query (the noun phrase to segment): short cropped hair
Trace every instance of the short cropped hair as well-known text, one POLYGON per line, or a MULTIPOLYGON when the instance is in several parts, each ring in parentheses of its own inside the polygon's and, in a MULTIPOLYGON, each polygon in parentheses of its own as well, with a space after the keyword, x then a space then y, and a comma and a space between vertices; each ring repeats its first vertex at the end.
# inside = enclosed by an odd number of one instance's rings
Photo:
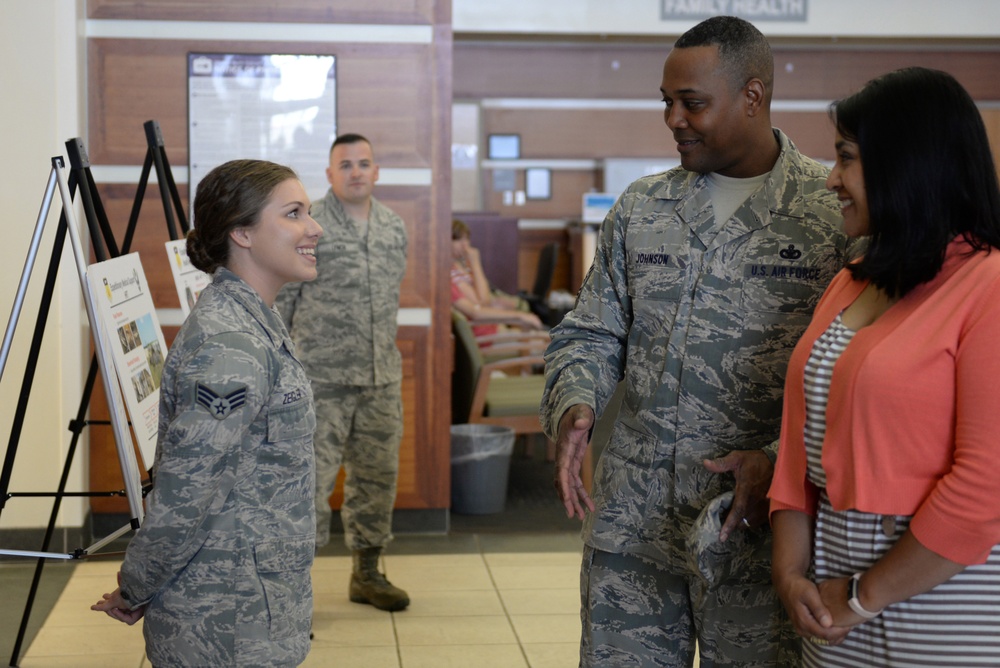
POLYGON ((841 137, 857 144, 862 166, 869 214, 870 242, 863 258, 849 267, 855 279, 867 279, 891 296, 899 297, 936 276, 943 264, 948 244, 956 235, 963 235, 977 251, 1000 247, 1000 193, 995 166, 983 120, 969 93, 948 73, 919 67, 897 70, 871 80, 858 92, 832 104, 829 113, 841 137))
MULTIPOLYGON (((330 148, 330 154, 334 149, 334 148, 340 145, 347 145, 362 142, 366 143, 370 146, 372 146, 370 141, 365 137, 356 133, 346 133, 336 137, 330 148)), ((374 154, 374 150, 372 147, 372 151, 374 154)))
POLYGON ((722 66, 737 89, 742 87, 752 78, 758 78, 764 83, 767 101, 770 101, 773 91, 774 72, 773 57, 770 46, 763 34, 749 22, 733 16, 716 16, 701 22, 683 34, 674 44, 674 48, 685 48, 703 46, 717 46, 722 66))

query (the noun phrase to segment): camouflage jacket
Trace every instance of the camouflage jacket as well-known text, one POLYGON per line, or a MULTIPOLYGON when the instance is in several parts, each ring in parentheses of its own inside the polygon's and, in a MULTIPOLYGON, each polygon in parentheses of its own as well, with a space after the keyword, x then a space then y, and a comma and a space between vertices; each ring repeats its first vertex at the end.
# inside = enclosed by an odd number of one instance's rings
POLYGON ((122 567, 122 589, 131 603, 147 603, 144 626, 148 656, 154 665, 298 665, 308 653, 312 608, 310 569, 313 559, 315 534, 313 436, 315 417, 310 385, 277 311, 267 307, 253 289, 227 269, 218 270, 170 347, 162 378, 157 449, 154 466, 154 486, 147 500, 147 515, 129 546, 122 567))
POLYGON ((827 168, 801 155, 787 137, 775 130, 782 150, 769 176, 728 221, 715 221, 706 177, 680 168, 636 180, 620 197, 601 226, 594 262, 581 289, 575 309, 555 329, 546 356, 546 385, 540 415, 548 436, 555 437, 560 417, 572 404, 587 404, 600 416, 619 380, 624 379, 624 400, 595 475, 593 495, 597 507, 584 524, 585 541, 602 551, 639 553, 683 569, 685 534, 703 506, 714 497, 733 488, 733 476, 708 473, 701 460, 723 456, 732 450, 773 448, 779 435, 783 379, 788 358, 824 288, 846 261, 846 241, 834 195, 824 189, 827 168))
POLYGON ((325 231, 317 246, 318 277, 315 281, 288 285, 279 294, 277 303, 311 379, 340 385, 369 386, 399 382, 402 377, 401 355, 396 345, 397 323, 401 282, 405 272, 408 241, 404 222, 394 213, 372 197, 367 238, 363 238, 357 222, 351 219, 330 189, 323 199, 312 203, 311 215, 325 231))

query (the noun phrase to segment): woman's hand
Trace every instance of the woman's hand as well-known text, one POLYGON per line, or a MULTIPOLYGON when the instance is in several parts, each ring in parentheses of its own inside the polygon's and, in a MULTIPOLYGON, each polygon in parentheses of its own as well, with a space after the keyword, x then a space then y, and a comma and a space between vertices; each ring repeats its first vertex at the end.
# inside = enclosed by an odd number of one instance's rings
POLYGON ((524 325, 531 329, 542 329, 543 325, 538 316, 530 312, 524 312, 518 311, 516 317, 522 321, 524 325))
POLYGON ((464 257, 466 264, 471 268, 477 266, 481 266, 481 258, 480 251, 470 244, 466 246, 466 251, 464 257))
POLYGON ((863 623, 867 620, 853 611, 848 604, 848 584, 851 578, 844 577, 825 580, 817 585, 824 605, 831 613, 834 624, 840 626, 853 626, 863 623))
POLYGON ((821 641, 827 644, 836 645, 843 641, 850 630, 850 626, 838 626, 835 622, 839 621, 826 606, 819 587, 803 575, 775 577, 776 590, 791 619, 794 628, 799 635, 812 642, 821 641))
POLYGON ((119 571, 117 578, 119 585, 113 592, 103 594, 102 599, 90 607, 93 611, 104 611, 108 616, 130 625, 134 625, 137 621, 143 617, 146 606, 141 606, 133 610, 130 605, 121 595, 121 574, 119 571))
POLYGON ((850 631, 850 626, 837 626, 835 617, 827 607, 818 587, 806 577, 812 557, 812 539, 814 520, 812 516, 804 512, 788 509, 781 509, 772 513, 770 518, 773 532, 772 578, 777 593, 788 613, 796 632, 808 641, 819 644, 839 644, 850 631))

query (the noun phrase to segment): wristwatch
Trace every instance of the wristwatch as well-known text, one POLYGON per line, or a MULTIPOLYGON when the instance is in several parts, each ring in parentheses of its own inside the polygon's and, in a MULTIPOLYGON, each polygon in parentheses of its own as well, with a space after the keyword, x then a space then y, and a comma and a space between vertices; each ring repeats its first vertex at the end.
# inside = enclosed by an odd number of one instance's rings
POLYGON ((848 582, 848 605, 855 613, 867 620, 873 619, 882 613, 883 609, 874 612, 866 609, 862 606, 859 597, 859 586, 861 573, 855 573, 848 582))

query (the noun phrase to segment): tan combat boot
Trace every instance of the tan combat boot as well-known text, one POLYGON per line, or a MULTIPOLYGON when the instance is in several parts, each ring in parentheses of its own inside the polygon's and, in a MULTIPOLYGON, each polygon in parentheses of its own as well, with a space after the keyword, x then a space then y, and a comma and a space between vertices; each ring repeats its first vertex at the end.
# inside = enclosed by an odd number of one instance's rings
POLYGON ((353 570, 350 584, 349 597, 352 602, 370 604, 381 610, 390 611, 399 611, 404 609, 409 605, 410 599, 405 591, 391 584, 378 569, 378 561, 382 550, 379 546, 353 551, 353 570))

